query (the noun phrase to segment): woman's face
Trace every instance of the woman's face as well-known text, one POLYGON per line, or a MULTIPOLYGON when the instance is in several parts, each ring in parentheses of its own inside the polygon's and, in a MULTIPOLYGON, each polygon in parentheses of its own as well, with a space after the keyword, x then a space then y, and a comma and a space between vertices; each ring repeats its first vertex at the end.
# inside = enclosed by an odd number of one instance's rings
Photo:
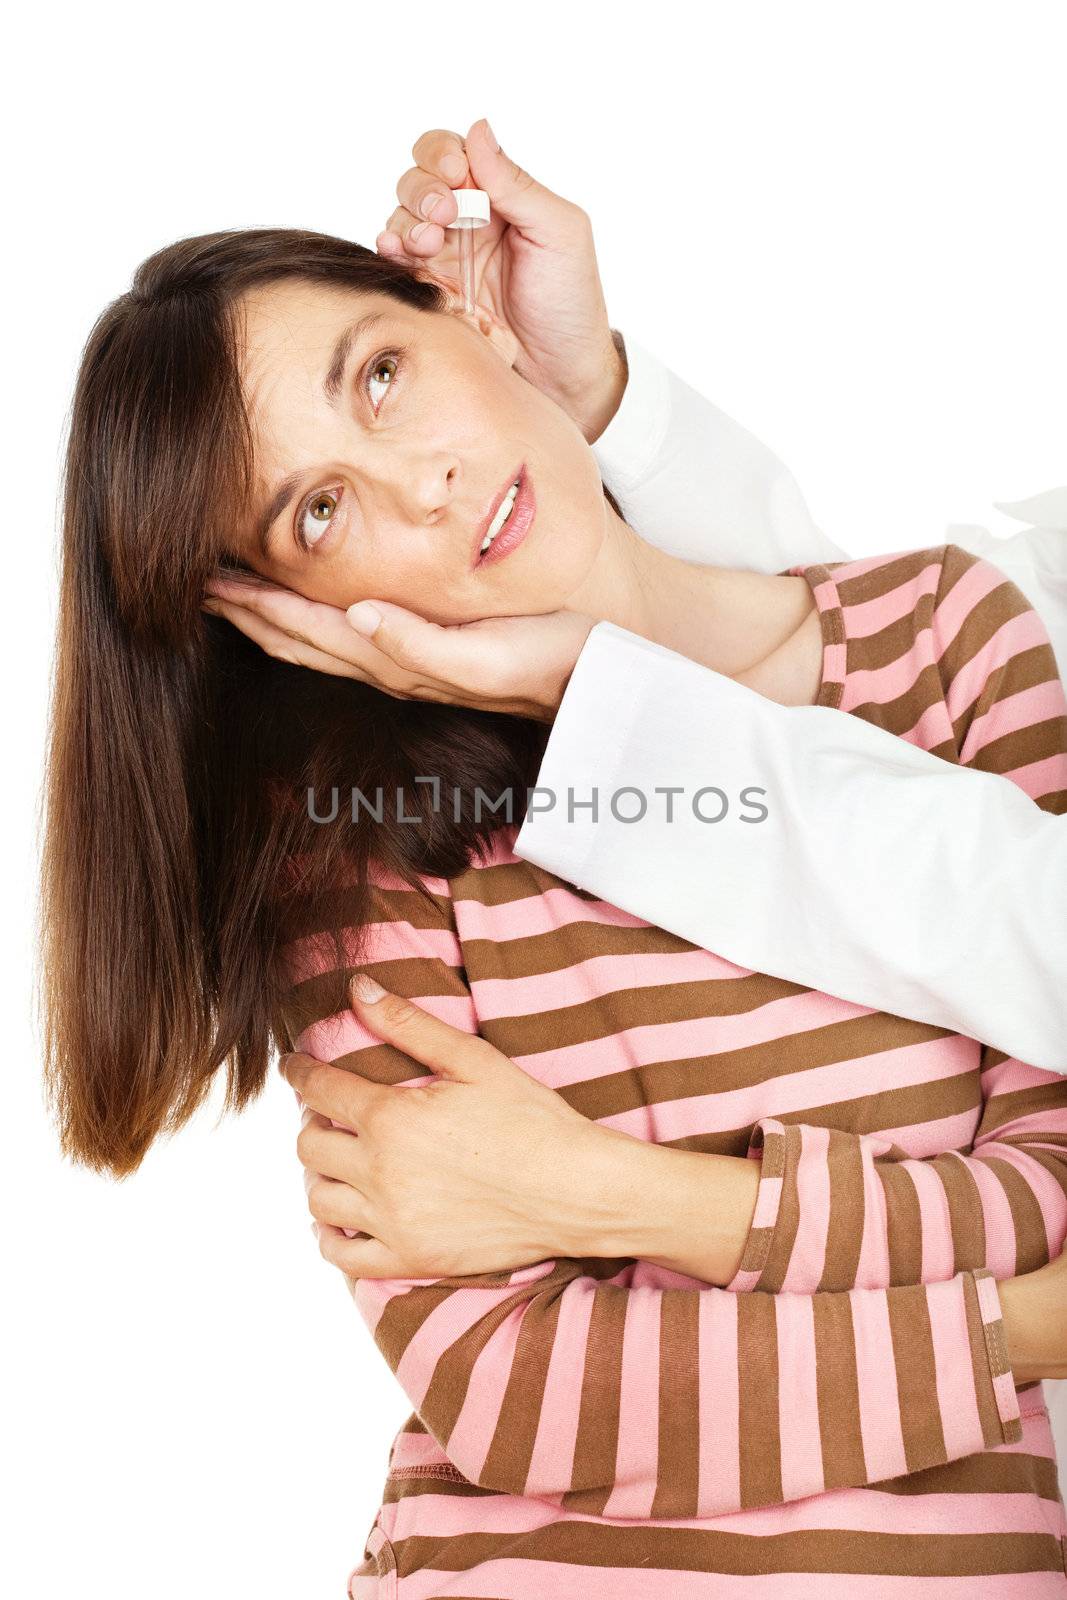
POLYGON ((460 312, 429 313, 379 295, 287 279, 243 297, 242 382, 254 432, 257 496, 236 554, 252 570, 308 597, 345 607, 362 598, 382 598, 441 624, 561 609, 590 573, 612 517, 592 452, 580 431, 562 409, 517 375, 512 365, 513 339, 496 325, 487 333, 460 312), (536 504, 533 520, 519 544, 493 561, 480 560, 480 528, 523 467, 536 504), (380 319, 360 330, 324 389, 343 334, 368 315, 380 319), (270 504, 285 479, 287 495, 270 504))

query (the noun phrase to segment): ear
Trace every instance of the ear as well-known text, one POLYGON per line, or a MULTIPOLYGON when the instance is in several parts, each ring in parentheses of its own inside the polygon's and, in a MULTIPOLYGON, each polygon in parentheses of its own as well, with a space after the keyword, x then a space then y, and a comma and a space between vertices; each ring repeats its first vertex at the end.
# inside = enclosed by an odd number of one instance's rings
POLYGON ((508 324, 499 319, 488 307, 477 304, 472 315, 465 311, 462 287, 458 279, 442 274, 435 274, 424 268, 415 268, 415 276, 431 282, 449 297, 448 313, 457 317, 474 331, 487 340, 508 366, 514 366, 521 349, 520 341, 508 324))

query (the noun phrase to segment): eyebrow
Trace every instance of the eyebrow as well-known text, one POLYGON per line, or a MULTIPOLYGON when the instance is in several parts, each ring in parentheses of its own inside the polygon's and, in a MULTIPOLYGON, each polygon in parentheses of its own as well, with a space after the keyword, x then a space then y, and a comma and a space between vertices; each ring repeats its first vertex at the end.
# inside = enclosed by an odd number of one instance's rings
MULTIPOLYGON (((385 319, 387 313, 380 311, 366 314, 347 327, 337 340, 322 385, 323 391, 331 406, 335 404, 342 385, 352 350, 373 326, 385 319)), ((269 559, 268 540, 273 525, 292 500, 306 476, 306 471, 290 473, 280 481, 257 522, 255 530, 257 551, 264 560, 269 559)))

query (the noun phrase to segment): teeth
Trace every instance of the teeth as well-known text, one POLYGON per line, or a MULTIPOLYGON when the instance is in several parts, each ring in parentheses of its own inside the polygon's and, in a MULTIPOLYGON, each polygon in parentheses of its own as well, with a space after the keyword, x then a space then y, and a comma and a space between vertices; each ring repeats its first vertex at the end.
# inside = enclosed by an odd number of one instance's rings
POLYGON ((519 483, 515 482, 511 487, 494 518, 487 535, 480 548, 481 553, 486 550, 504 525, 510 514, 518 494, 519 483))

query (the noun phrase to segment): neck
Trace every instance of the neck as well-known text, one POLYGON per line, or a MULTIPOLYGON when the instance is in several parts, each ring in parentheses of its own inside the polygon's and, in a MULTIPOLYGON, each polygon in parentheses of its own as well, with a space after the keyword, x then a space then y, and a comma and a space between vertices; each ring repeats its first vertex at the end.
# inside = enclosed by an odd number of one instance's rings
POLYGON ((728 676, 736 677, 753 669, 795 632, 814 606, 806 580, 694 563, 666 553, 641 538, 605 501, 606 535, 592 568, 570 599, 568 609, 611 622, 728 676))

